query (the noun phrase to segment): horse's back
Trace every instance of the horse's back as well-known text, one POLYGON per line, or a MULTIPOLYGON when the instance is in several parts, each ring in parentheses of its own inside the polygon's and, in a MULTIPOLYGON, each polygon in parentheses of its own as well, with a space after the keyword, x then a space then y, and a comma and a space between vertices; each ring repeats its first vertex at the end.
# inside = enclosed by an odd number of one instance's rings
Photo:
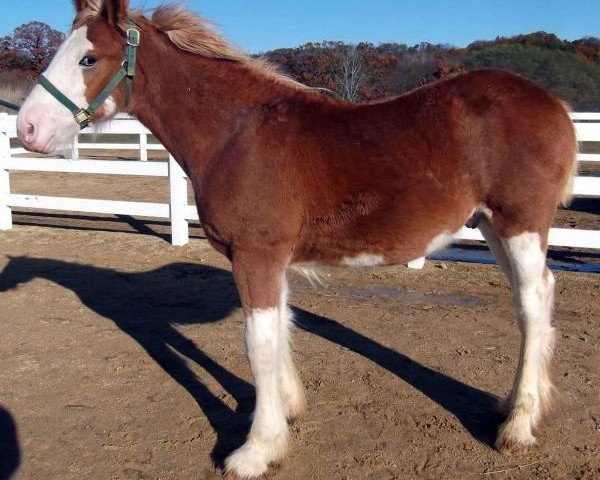
POLYGON ((394 261, 404 261, 421 255, 434 246, 437 237, 455 232, 465 223, 476 208, 485 207, 510 229, 541 231, 548 228, 572 169, 576 148, 573 128, 564 105, 556 98, 532 82, 512 73, 498 70, 483 70, 461 74, 419 89, 390 101, 352 107, 342 114, 334 112, 335 125, 314 127, 320 129, 319 141, 327 155, 318 150, 314 158, 302 160, 311 179, 305 191, 308 213, 304 225, 304 241, 298 255, 301 260, 311 257, 342 260, 356 254, 367 252, 394 261))

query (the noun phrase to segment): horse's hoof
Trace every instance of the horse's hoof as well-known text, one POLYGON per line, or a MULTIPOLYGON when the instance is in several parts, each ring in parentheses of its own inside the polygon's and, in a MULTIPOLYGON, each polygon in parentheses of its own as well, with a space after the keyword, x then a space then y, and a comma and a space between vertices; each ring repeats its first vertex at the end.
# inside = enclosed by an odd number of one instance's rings
POLYGON ((225 478, 229 480, 252 480, 257 479, 267 472, 269 465, 281 461, 285 455, 286 443, 284 442, 280 445, 269 445, 248 441, 241 447, 232 453, 225 461, 225 478))
POLYGON ((530 422, 516 419, 509 419, 501 426, 498 435, 495 446, 500 453, 507 454, 523 452, 536 443, 536 439, 531 432, 530 422))
POLYGON ((257 479, 267 472, 268 464, 263 453, 259 450, 250 446, 249 448, 245 445, 231 454, 226 460, 225 465, 225 478, 233 480, 246 480, 257 479))

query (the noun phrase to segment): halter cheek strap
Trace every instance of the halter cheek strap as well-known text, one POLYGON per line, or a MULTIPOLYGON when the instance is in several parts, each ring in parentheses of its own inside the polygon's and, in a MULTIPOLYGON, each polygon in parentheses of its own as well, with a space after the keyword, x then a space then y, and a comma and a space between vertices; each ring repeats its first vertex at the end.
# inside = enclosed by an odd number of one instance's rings
POLYGON ((101 92, 91 101, 87 107, 79 107, 58 89, 53 83, 41 74, 38 78, 38 83, 73 114, 74 119, 81 129, 85 128, 89 123, 90 118, 93 114, 112 93, 118 86, 123 79, 125 79, 125 104, 128 105, 131 97, 132 81, 135 74, 137 49, 140 41, 140 32, 134 22, 129 19, 127 33, 127 42, 125 52, 125 58, 121 66, 101 92))

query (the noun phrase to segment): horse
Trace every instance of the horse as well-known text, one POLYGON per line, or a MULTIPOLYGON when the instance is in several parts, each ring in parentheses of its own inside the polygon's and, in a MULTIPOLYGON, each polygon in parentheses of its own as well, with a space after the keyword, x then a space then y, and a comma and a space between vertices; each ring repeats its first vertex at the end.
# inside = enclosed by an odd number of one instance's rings
POLYGON ((509 283, 521 337, 519 362, 512 390, 500 405, 506 417, 498 430, 496 448, 509 452, 535 444, 534 432, 554 393, 549 371, 554 341, 552 318, 554 279, 546 264, 548 232, 559 204, 568 200, 573 177, 577 144, 567 105, 534 83, 513 73, 490 69, 457 74, 388 100, 357 105, 327 96, 290 79, 266 62, 245 55, 220 36, 207 21, 178 5, 160 5, 150 16, 130 10, 127 0, 74 0, 76 14, 70 34, 23 105, 18 117, 19 136, 26 149, 46 153, 71 140, 87 122, 102 122, 122 111, 137 117, 165 145, 192 181, 198 211, 208 242, 230 260, 245 319, 245 347, 256 390, 253 421, 244 444, 225 459, 225 475, 247 479, 261 477, 271 464, 282 461, 288 447, 288 421, 300 415, 307 402, 289 347, 292 315, 287 305, 287 268, 315 269, 322 265, 366 266, 409 262, 447 245, 467 222, 481 231, 509 283))

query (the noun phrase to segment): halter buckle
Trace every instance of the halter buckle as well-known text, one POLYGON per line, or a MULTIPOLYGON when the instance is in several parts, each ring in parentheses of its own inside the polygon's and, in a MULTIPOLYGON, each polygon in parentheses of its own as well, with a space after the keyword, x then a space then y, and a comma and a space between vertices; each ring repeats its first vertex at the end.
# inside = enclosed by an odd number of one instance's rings
POLYGON ((128 28, 126 34, 127 32, 127 45, 134 47, 135 47, 139 46, 140 40, 140 33, 138 29, 136 28, 128 28))
POLYGON ((89 118, 90 120, 91 115, 86 109, 82 108, 73 114, 73 115, 76 122, 80 125, 81 129, 85 128, 89 123, 89 118))

